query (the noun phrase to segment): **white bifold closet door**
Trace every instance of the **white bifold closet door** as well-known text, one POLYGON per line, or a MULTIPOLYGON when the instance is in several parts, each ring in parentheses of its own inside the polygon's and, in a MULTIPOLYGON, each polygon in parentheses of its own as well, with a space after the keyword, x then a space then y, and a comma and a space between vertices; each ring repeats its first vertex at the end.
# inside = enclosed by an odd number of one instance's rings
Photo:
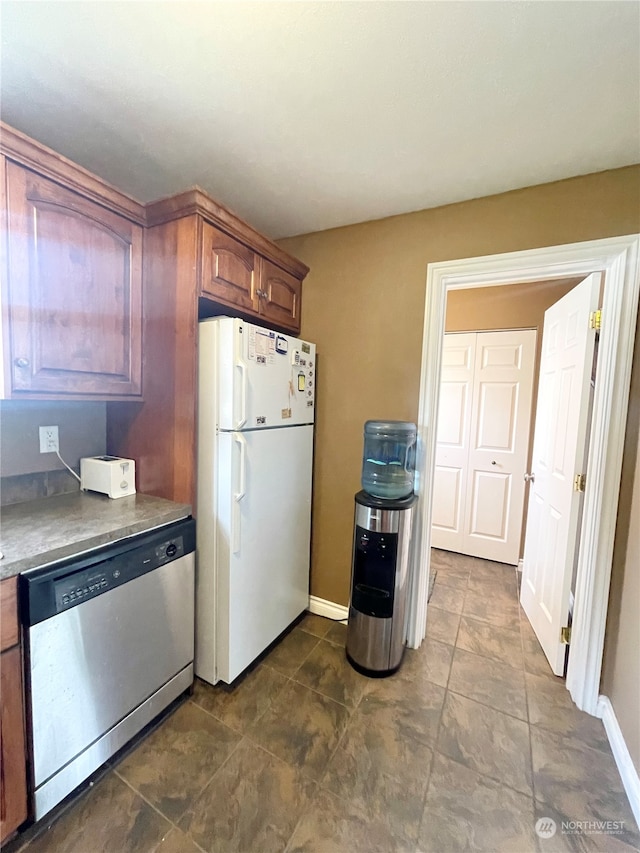
POLYGON ((446 334, 444 341, 434 481, 431 543, 433 547, 515 565, 519 559, 525 492, 525 476, 528 455, 536 337, 535 330, 507 331, 446 334))

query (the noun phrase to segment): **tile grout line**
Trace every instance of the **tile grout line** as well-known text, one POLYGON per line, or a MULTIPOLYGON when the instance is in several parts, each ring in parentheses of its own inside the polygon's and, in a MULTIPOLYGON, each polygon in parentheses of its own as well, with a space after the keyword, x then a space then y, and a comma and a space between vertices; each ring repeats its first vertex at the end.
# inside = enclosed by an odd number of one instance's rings
MULTIPOLYGON (((521 646, 521 652, 523 675, 525 686, 525 694, 527 717, 527 727, 529 750, 529 758, 531 773, 531 784, 533 803, 533 813, 534 827, 536 822, 537 808, 536 783, 534 769, 532 737, 532 730, 529 699, 529 687, 527 683, 524 643, 523 622, 523 613, 519 593, 518 595, 518 605, 519 627, 521 646)), ((536 846, 536 850, 542 853, 541 838, 536 834, 534 841, 536 846)))
MULTIPOLYGON (((141 799, 156 813, 165 821, 169 823, 171 828, 167 834, 167 837, 175 828, 181 832, 182 832, 177 824, 169 818, 153 803, 114 768, 112 771, 135 795, 141 799)), ((157 851, 158 847, 164 840, 165 835, 154 849, 154 851, 157 851)), ((194 840, 189 836, 188 836, 192 842, 194 840)), ((200 846, 196 844, 199 849, 202 850, 200 846)), ((182 834, 188 835, 186 832, 182 834)))
MULTIPOLYGON (((186 835, 193 841, 190 834, 181 830, 178 824, 168 817, 144 795, 141 791, 136 788, 118 771, 117 766, 111 769, 130 789, 144 800, 151 807, 174 827, 178 829, 186 835)), ((229 754, 217 768, 212 775, 202 787, 190 799, 191 804, 196 802, 213 780, 218 773, 227 763, 245 738, 241 737, 239 741, 235 744, 229 754)), ((180 815, 180 821, 185 816, 190 806, 180 815)), ((201 851, 203 849, 194 841, 201 851)))

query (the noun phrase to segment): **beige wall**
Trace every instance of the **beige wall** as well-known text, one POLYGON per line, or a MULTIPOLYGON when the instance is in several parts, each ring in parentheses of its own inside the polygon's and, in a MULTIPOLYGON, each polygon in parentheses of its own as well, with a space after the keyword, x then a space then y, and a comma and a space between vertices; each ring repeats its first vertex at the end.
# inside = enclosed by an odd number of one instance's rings
POLYGON ((605 639, 605 653, 600 691, 610 699, 636 769, 640 774, 640 510, 640 318, 637 326, 629 411, 625 441, 620 496, 605 639))
MULTIPOLYGON (((354 493, 359 489, 363 421, 372 418, 417 419, 427 263, 534 248, 640 232, 640 166, 633 166, 461 203, 283 240, 282 245, 312 268, 304 284, 302 335, 318 344, 318 385, 311 586, 313 595, 343 604, 348 602, 354 493)), ((626 563, 625 573, 640 571, 637 563, 626 563)))

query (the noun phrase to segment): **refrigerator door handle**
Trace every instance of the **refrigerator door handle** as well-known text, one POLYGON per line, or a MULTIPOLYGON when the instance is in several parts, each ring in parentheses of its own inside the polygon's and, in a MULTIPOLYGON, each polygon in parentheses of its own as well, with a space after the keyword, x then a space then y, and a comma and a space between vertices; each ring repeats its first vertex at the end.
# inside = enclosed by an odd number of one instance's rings
POLYGON ((240 358, 236 358, 236 368, 240 370, 241 383, 240 390, 240 419, 236 421, 235 428, 238 429, 245 425, 246 421, 246 407, 247 385, 247 364, 240 358))
POLYGON ((240 503, 245 496, 246 486, 246 439, 240 434, 234 434, 233 439, 235 443, 239 446, 240 453, 239 458, 239 479, 238 490, 234 492, 233 497, 231 528, 231 534, 232 552, 237 555, 240 551, 241 545, 241 512, 240 503))
POLYGON ((235 434, 233 437, 235 442, 238 444, 240 450, 239 483, 239 490, 234 493, 234 500, 237 504, 245 496, 246 488, 246 439, 241 434, 235 434))

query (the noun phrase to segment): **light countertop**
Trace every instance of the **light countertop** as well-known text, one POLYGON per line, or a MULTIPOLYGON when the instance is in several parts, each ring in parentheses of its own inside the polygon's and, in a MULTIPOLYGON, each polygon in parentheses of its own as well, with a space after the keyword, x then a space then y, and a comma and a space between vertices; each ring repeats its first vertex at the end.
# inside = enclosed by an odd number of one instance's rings
POLYGON ((0 547, 3 557, 0 561, 0 580, 14 576, 24 571, 70 557, 189 516, 192 507, 161 498, 140 494, 114 499, 94 493, 76 492, 7 506, 1 508, 0 547))

